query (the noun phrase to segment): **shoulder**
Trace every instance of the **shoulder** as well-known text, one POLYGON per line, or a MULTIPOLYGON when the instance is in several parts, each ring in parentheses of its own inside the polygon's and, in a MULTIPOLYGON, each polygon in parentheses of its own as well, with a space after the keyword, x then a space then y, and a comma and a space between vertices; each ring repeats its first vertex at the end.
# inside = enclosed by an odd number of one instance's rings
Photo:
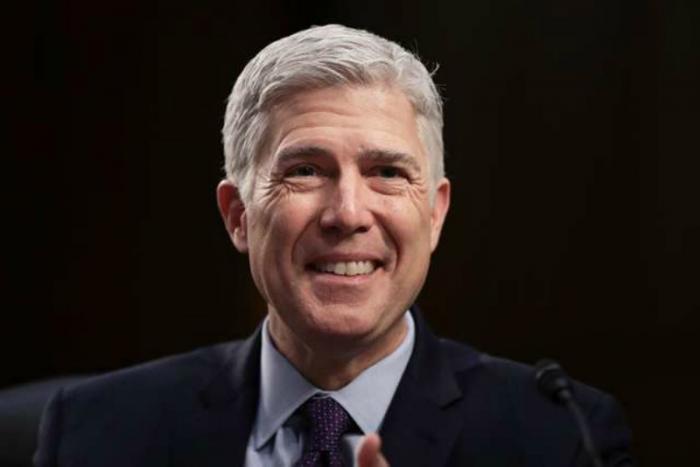
MULTIPOLYGON (((554 402, 538 390, 533 366, 479 352, 468 346, 446 339, 440 339, 440 345, 452 368, 456 379, 463 392, 464 405, 472 416, 477 413, 482 422, 480 427, 510 446, 513 451, 521 453, 523 459, 536 459, 543 465, 565 465, 584 455, 581 449, 579 432, 572 415, 564 405, 554 402)), ((629 461, 629 449, 631 434, 619 405, 612 395, 572 378, 573 393, 589 424, 600 451, 607 465, 617 465, 629 461)))
MULTIPOLYGON (((147 445, 150 455, 160 455, 168 450, 157 448, 165 445, 172 420, 185 420, 194 417, 202 403, 202 390, 212 381, 225 374, 227 379, 234 374, 234 369, 248 354, 243 348, 248 341, 233 341, 146 363, 97 376, 64 387, 55 394, 44 411, 39 434, 39 448, 34 459, 37 466, 55 465, 57 459, 67 459, 81 464, 89 456, 98 451, 115 459, 113 465, 117 465, 120 458, 124 465, 129 465, 129 459, 149 458, 143 451, 147 445)), ((137 465, 149 465, 145 462, 137 465)))
MULTIPOLYGON (((503 396, 507 396, 515 401, 519 400, 523 402, 530 401, 535 404, 543 404, 550 405, 554 403, 538 391, 535 376, 535 370, 533 366, 505 358, 491 355, 477 350, 467 345, 447 339, 441 338, 439 342, 442 350, 446 356, 458 380, 473 385, 488 387, 495 389, 503 396)), ((572 378, 572 383, 575 395, 586 406, 595 405, 613 398, 600 390, 572 378)))
POLYGON ((161 403, 174 395, 195 391, 209 379, 232 364, 231 360, 236 358, 236 350, 242 345, 242 341, 232 341, 152 361, 89 378, 78 383, 65 387, 62 392, 63 401, 79 406, 84 405, 87 410, 94 405, 107 402, 113 407, 123 404, 146 404, 157 401, 161 403))

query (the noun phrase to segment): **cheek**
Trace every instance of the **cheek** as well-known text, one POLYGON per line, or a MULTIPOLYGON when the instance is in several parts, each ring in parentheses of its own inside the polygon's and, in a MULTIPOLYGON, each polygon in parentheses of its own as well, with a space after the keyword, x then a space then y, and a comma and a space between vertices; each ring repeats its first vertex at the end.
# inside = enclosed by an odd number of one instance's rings
POLYGON ((292 256, 296 244, 313 221, 316 210, 314 201, 302 196, 286 196, 266 205, 257 210, 254 222, 251 222, 251 228, 254 232, 251 239, 252 247, 258 256, 258 263, 264 263, 268 265, 275 263, 287 264, 292 256))
POLYGON ((385 205, 383 211, 385 214, 385 223, 389 234, 394 240, 399 251, 399 254, 411 254, 424 243, 429 247, 430 224, 430 217, 428 211, 420 204, 405 198, 401 200, 389 200, 385 205))

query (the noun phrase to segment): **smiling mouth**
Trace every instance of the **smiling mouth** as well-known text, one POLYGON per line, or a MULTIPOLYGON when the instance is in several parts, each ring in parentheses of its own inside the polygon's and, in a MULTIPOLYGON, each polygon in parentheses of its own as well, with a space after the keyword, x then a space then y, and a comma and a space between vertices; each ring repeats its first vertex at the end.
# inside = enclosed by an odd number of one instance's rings
POLYGON ((312 269, 318 272, 331 274, 341 276, 349 276, 370 275, 376 270, 379 265, 372 261, 348 261, 346 262, 325 262, 313 263, 311 266, 312 269))

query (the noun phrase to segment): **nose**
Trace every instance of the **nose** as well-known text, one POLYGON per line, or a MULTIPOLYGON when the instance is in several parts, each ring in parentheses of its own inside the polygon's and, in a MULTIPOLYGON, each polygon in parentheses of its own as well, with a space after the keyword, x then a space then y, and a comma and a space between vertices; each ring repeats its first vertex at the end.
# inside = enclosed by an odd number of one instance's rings
POLYGON ((373 216, 369 206, 369 193, 363 182, 362 174, 346 174, 340 176, 329 188, 320 220, 322 230, 342 236, 369 231, 373 221, 373 216))

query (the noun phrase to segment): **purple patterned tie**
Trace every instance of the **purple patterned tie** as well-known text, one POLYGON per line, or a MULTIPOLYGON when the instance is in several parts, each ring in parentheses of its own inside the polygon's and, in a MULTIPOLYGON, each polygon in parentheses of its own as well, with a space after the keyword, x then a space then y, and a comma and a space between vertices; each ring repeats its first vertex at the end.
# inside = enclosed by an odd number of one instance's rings
POLYGON ((343 467, 340 445, 341 436, 352 427, 353 421, 343 407, 330 397, 313 397, 304 404, 303 411, 306 415, 310 424, 309 432, 310 436, 306 444, 302 458, 297 465, 301 467, 343 467))

